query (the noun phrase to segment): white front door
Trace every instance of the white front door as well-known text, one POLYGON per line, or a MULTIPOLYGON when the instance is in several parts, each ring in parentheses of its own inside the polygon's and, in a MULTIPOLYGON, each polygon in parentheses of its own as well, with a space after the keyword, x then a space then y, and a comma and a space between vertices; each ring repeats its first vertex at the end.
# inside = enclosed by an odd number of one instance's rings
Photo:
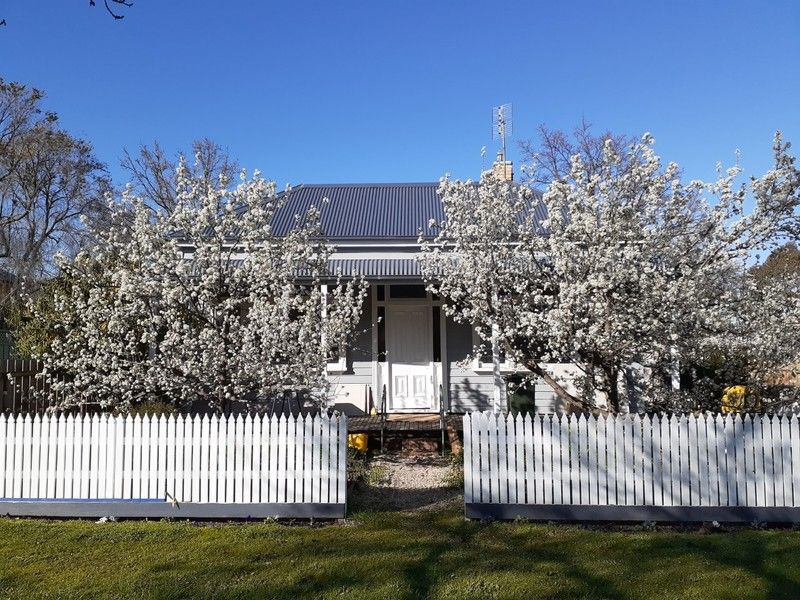
POLYGON ((387 360, 389 364, 389 378, 390 410, 420 411, 434 410, 432 385, 433 367, 431 321, 431 309, 429 305, 419 304, 389 304, 386 309, 386 338, 387 360))

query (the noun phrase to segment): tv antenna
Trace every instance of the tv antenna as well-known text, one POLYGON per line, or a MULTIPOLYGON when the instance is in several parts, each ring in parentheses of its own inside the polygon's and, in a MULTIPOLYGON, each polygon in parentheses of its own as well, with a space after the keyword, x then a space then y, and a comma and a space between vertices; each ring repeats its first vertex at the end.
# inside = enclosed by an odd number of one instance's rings
POLYGON ((492 108, 492 140, 498 139, 501 140, 502 150, 502 160, 506 161, 506 138, 513 136, 513 112, 511 103, 506 103, 492 108))

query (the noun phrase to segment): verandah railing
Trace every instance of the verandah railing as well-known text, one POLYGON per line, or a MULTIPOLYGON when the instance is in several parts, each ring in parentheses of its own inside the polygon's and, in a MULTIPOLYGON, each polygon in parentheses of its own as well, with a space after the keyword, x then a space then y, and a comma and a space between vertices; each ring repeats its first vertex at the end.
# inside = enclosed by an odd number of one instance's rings
POLYGON ((641 520, 761 520, 800 521, 800 422, 796 416, 684 415, 658 416, 604 416, 499 415, 475 413, 464 416, 465 505, 467 517, 641 520))
POLYGON ((342 415, 288 416, 204 416, 118 417, 96 414, 92 416, 0 415, 0 514, 59 516, 90 516, 281 517, 343 517, 346 511, 346 417, 342 415))

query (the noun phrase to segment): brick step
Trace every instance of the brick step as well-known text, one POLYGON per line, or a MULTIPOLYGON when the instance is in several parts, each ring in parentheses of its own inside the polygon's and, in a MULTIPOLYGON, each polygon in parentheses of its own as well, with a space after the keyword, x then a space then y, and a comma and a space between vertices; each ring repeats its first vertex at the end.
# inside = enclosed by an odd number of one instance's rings
MULTIPOLYGON (((427 454, 436 454, 441 453, 441 434, 437 431, 431 431, 429 432, 387 432, 384 439, 384 450, 388 452, 397 453, 401 455, 415 456, 427 454)), ((370 448, 377 450, 380 449, 380 434, 371 434, 369 444, 370 448)))

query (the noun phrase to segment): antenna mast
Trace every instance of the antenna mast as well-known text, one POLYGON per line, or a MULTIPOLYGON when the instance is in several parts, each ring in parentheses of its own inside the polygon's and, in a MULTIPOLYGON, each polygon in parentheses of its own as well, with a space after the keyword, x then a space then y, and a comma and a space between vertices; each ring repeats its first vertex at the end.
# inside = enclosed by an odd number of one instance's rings
POLYGON ((513 112, 511 103, 506 103, 492 108, 492 140, 499 139, 501 142, 502 161, 506 161, 507 157, 506 138, 513 135, 513 112))

